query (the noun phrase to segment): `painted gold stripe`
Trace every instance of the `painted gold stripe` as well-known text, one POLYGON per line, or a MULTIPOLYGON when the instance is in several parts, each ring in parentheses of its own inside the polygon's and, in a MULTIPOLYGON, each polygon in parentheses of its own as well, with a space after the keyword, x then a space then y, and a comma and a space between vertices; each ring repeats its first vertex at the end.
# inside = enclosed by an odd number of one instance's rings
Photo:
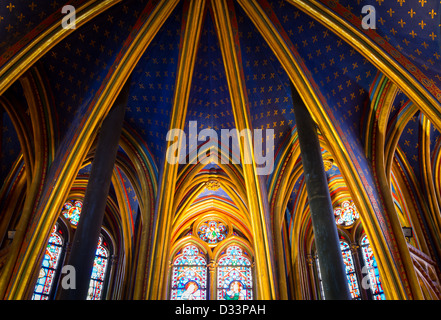
POLYGON ((178 0, 162 0, 155 8, 133 40, 124 55, 119 64, 107 83, 105 88, 94 106, 91 114, 82 127, 77 138, 72 147, 70 152, 61 169, 56 182, 54 183, 53 190, 47 200, 42 212, 41 217, 36 226, 35 231, 26 250, 17 267, 16 276, 12 281, 11 288, 9 293, 7 299, 21 299, 25 298, 25 288, 31 276, 35 261, 38 261, 38 256, 46 244, 46 239, 40 235, 49 234, 49 231, 58 216, 58 210, 65 198, 86 155, 97 132, 97 130, 102 120, 107 113, 122 86, 125 82, 150 43, 177 4, 178 0))
POLYGON ((377 98, 371 102, 371 110, 378 110, 378 116, 375 132, 375 141, 371 141, 375 149, 374 162, 374 167, 378 181, 378 187, 382 194, 384 203, 386 210, 385 214, 388 216, 398 248, 397 252, 399 255, 406 273, 407 279, 410 285, 413 299, 422 299, 423 297, 421 290, 415 271, 414 266, 407 247, 406 241, 402 232, 402 228, 397 214, 392 196, 391 188, 386 176, 385 165, 385 158, 384 154, 386 129, 390 111, 398 91, 398 87, 393 83, 386 79, 386 84, 377 86, 377 98))
POLYGON ((430 211, 431 219, 430 219, 432 226, 435 230, 437 245, 434 246, 437 250, 438 254, 440 254, 440 248, 441 222, 441 214, 438 199, 436 195, 435 187, 434 182, 434 177, 432 169, 431 154, 431 137, 430 139, 431 131, 431 124, 427 117, 422 114, 422 134, 420 144, 421 144, 420 153, 420 157, 423 159, 420 163, 423 178, 423 182, 425 186, 425 191, 426 197, 430 211))
POLYGON ((417 113, 418 109, 412 102, 408 109, 408 110, 399 117, 388 140, 386 144, 385 151, 385 162, 387 178, 390 183, 391 180, 391 170, 393 162, 397 148, 400 137, 406 126, 409 120, 417 113))
MULTIPOLYGON (((259 243, 254 242, 256 273, 260 276, 257 282, 257 297, 264 300, 276 298, 270 246, 264 205, 260 188, 260 181, 257 175, 257 171, 252 144, 251 137, 246 137, 243 144, 239 139, 242 164, 245 180, 247 193, 248 207, 250 211, 253 233, 255 238, 260 238, 259 243)), ((235 121, 239 131, 252 128, 248 114, 248 109, 246 92, 243 81, 244 77, 241 63, 238 58, 236 50, 229 9, 232 7, 232 2, 228 3, 224 0, 212 0, 212 5, 214 14, 214 18, 225 68, 227 81, 231 99, 235 121)))
POLYGON ((376 256, 382 266, 381 270, 383 279, 387 279, 388 283, 384 283, 386 294, 388 298, 404 298, 403 287, 392 258, 377 218, 374 213, 372 205, 353 162, 330 117, 326 112, 324 108, 324 104, 305 72, 288 45, 272 22, 266 15, 263 9, 256 2, 249 0, 237 0, 242 7, 270 47, 286 72, 296 89, 299 93, 310 111, 313 118, 318 125, 321 132, 328 142, 331 152, 335 158, 350 190, 352 198, 359 209, 361 218, 367 234, 373 246, 379 250, 376 256), (397 288, 392 290, 391 287, 397 288), (393 283, 390 287, 389 283, 393 283))
MULTIPOLYGON (((171 227, 171 219, 177 175, 178 164, 170 164, 165 160, 160 185, 156 218, 158 222, 155 226, 154 233, 147 286, 147 299, 151 299, 156 300, 165 298, 167 286, 166 287, 167 280, 164 276, 164 270, 167 270, 170 239, 171 227)), ((205 8, 205 0, 187 1, 189 5, 179 58, 179 65, 177 73, 171 118, 170 123, 170 129, 184 129, 185 118, 190 92, 199 39, 202 27, 203 16, 205 8)), ((171 146, 172 142, 170 140, 167 144, 167 149, 171 146)))

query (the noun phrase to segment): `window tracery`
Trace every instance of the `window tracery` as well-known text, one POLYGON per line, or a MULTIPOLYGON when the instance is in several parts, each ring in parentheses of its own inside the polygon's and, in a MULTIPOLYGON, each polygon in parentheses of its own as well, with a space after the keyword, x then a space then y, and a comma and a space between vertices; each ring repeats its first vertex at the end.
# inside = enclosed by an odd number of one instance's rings
POLYGON ((171 258, 171 266, 170 299, 175 300, 184 300, 188 299, 201 300, 215 299, 224 300, 253 300, 252 258, 247 250, 237 240, 242 239, 242 235, 236 232, 227 218, 217 214, 208 214, 196 220, 192 225, 191 232, 185 231, 185 240, 181 237, 182 244, 171 258))
POLYGON ((222 221, 218 219, 211 219, 203 222, 199 224, 198 229, 198 235, 201 239, 209 244, 216 244, 225 239, 227 235, 227 225, 222 221))
POLYGON ((340 226, 348 227, 352 226, 359 217, 359 214, 355 205, 352 201, 353 200, 346 200, 341 203, 341 205, 334 208, 334 214, 335 216, 336 224, 340 226))
POLYGON ((218 300, 253 300, 252 285, 251 262, 246 251, 242 250, 238 245, 230 245, 221 255, 218 262, 217 277, 217 296, 218 300))
POLYGON ((177 254, 173 262, 171 288, 171 300, 206 300, 207 270, 207 260, 203 251, 193 244, 185 245, 177 254))
MULTIPOLYGON (((340 241, 340 245, 350 293, 353 300, 358 300, 362 299, 361 288, 365 290, 370 290, 373 300, 385 300, 386 298, 381 283, 378 267, 367 237, 365 234, 360 240, 359 245, 356 243, 349 244, 343 240, 340 241), (358 255, 360 251, 362 253, 364 265, 363 267, 358 267, 353 259, 360 259, 358 255), (363 275, 363 279, 358 279, 357 274, 357 268, 362 268, 358 272, 363 275), (369 287, 365 286, 366 283, 369 287)), ((318 256, 315 256, 315 268, 321 297, 325 298, 321 276, 318 256)))
POLYGON ((385 295, 382 287, 378 268, 377 263, 368 239, 365 234, 361 241, 361 247, 364 264, 363 272, 368 274, 369 280, 369 286, 374 300, 385 300, 385 295))
POLYGON ((55 225, 52 230, 45 253, 42 264, 32 298, 32 300, 48 300, 53 286, 55 275, 59 262, 63 244, 64 240, 60 234, 57 225, 55 225))
POLYGON ((355 267, 352 254, 351 249, 348 243, 344 241, 340 241, 341 250, 342 252, 343 260, 345 267, 348 284, 352 300, 356 300, 360 299, 360 293, 358 285, 358 282, 356 274, 355 267))
MULTIPOLYGON (((60 220, 55 225, 49 238, 42 264, 32 297, 33 300, 46 300, 53 299, 52 295, 53 287, 59 285, 58 281, 60 269, 62 266, 60 263, 60 258, 64 244, 69 239, 65 239, 59 226, 60 220)), ((111 252, 107 242, 104 237, 100 235, 98 242, 90 279, 89 289, 86 300, 101 300, 103 295, 103 290, 110 264, 109 260, 111 252)), ((81 200, 74 199, 66 201, 61 211, 61 215, 69 222, 68 226, 72 227, 71 231, 73 232, 78 224, 83 204, 81 200)))
POLYGON ((100 300, 102 297, 104 283, 107 269, 108 265, 109 253, 108 249, 106 248, 106 244, 103 240, 102 236, 100 236, 96 252, 92 270, 90 283, 87 298, 87 300, 100 300))
POLYGON ((65 218, 68 219, 71 224, 75 227, 78 225, 79 220, 81 213, 81 212, 83 205, 82 201, 78 200, 69 200, 64 204, 62 213, 65 218))

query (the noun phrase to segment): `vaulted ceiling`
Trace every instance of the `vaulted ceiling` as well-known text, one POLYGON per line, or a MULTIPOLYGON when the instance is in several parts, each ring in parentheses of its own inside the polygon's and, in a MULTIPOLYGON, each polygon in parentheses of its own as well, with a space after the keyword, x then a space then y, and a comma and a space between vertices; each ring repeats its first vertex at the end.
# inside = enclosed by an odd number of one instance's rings
MULTIPOLYGON (((133 63, 129 98, 124 126, 151 155, 157 176, 161 170, 167 145, 166 134, 170 128, 176 81, 185 26, 187 3, 180 0, 153 36, 142 28, 162 2, 142 0, 112 1, 68 1, 77 8, 78 26, 73 30, 61 30, 58 25, 63 16, 61 9, 66 3, 62 1, 38 1, 13 0, 0 4, 0 81, 3 95, 25 112, 29 102, 25 97, 18 76, 36 66, 41 76, 41 83, 48 95, 49 111, 53 121, 54 153, 65 153, 95 108, 103 108, 98 101, 122 61, 122 57, 139 39, 140 33, 153 38, 135 51, 139 56, 123 63, 133 63)), ((327 113, 355 159, 369 158, 370 132, 373 94, 387 70, 402 70, 402 78, 411 77, 414 82, 410 90, 420 91, 415 97, 424 96, 435 112, 426 115, 431 119, 437 118, 441 100, 440 4, 436 1, 330 1, 280 1, 260 0, 255 2, 263 19, 267 18, 308 76, 311 86, 321 97, 327 113), (357 41, 349 42, 347 37, 330 27, 325 16, 335 14, 349 26, 343 26, 361 38, 373 51, 363 52, 357 41), (362 6, 372 4, 376 10, 376 30, 361 29, 362 6)), ((228 1, 233 29, 237 37, 236 50, 240 59, 237 68, 242 69, 248 105, 248 115, 252 128, 274 129, 275 157, 283 153, 295 131, 295 121, 292 104, 290 82, 285 66, 273 50, 274 44, 268 43, 245 8, 248 1, 228 1)), ((198 130, 209 128, 217 130, 237 128, 219 38, 211 5, 207 1, 200 38, 196 41, 197 52, 186 114, 184 130, 188 135, 189 121, 197 121, 198 130)), ((387 139, 391 137, 398 123, 403 129, 397 146, 413 170, 413 174, 420 180, 422 114, 418 104, 408 121, 400 122, 417 100, 400 89, 392 103, 387 128, 387 139)), ((1 179, 5 179, 22 151, 10 113, 2 112, 1 179)), ((439 133, 431 124, 430 147, 436 152, 439 133)), ((310 106, 313 114, 319 111, 310 106)))

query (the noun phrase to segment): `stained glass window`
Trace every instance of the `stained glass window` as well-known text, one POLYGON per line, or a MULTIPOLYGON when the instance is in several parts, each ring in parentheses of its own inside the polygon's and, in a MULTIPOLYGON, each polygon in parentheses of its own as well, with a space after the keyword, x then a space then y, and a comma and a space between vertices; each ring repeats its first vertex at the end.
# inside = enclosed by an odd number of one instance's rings
POLYGON ((334 208, 334 212, 335 218, 337 225, 346 226, 350 226, 359 218, 359 214, 355 205, 352 201, 347 200, 343 202, 342 202, 341 206, 336 207, 334 208))
POLYGON ((173 262, 171 285, 171 300, 207 300, 207 262, 204 254, 197 246, 190 244, 185 246, 177 253, 173 262))
POLYGON ((340 241, 341 249, 343 257, 343 261, 345 266, 348 283, 350 292, 352 299, 356 300, 360 299, 360 293, 358 285, 357 276, 356 278, 355 268, 354 264, 353 259, 349 245, 345 242, 344 241, 340 241))
POLYGON ((32 298, 32 300, 48 300, 51 290, 53 284, 54 278, 60 258, 63 242, 62 238, 58 232, 58 227, 55 225, 50 236, 43 260, 42 264, 32 298))
POLYGON ((88 293, 87 300, 100 300, 102 296, 103 287, 108 263, 109 253, 108 249, 106 248, 106 244, 103 240, 101 236, 100 236, 95 256, 91 277, 88 293))
POLYGON ((72 200, 68 201, 64 204, 62 213, 65 218, 68 219, 73 226, 77 226, 81 212, 83 204, 81 201, 77 200, 72 200))
POLYGON ((218 261, 217 278, 217 296, 218 300, 253 300, 252 285, 252 279, 251 262, 247 252, 237 245, 232 245, 227 247, 227 249, 222 252, 218 261))
POLYGON ((227 227, 222 221, 218 220, 209 220, 200 224, 198 230, 198 236, 204 241, 210 244, 216 244, 226 238, 227 227))
POLYGON ((368 239, 366 235, 361 239, 361 245, 362 253, 365 265, 363 269, 363 273, 367 273, 369 277, 369 286, 373 296, 374 300, 385 300, 385 295, 380 280, 378 266, 368 239))

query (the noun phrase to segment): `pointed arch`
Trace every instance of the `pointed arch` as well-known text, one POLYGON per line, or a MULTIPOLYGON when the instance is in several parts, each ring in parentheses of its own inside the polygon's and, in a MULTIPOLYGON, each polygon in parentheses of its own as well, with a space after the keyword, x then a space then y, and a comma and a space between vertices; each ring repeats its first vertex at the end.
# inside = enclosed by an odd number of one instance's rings
POLYGON ((441 107, 440 103, 441 95, 441 91, 419 70, 408 60, 372 29, 361 31, 361 19, 350 12, 340 4, 330 0, 326 0, 321 3, 315 0, 286 0, 290 3, 326 27, 349 44, 375 66, 380 71, 398 86, 412 101, 416 105, 424 112, 435 126, 439 129, 441 128, 441 107), (336 14, 337 11, 341 12, 342 16, 336 14))
POLYGON ((220 246, 217 252, 217 259, 215 259, 217 266, 217 292, 216 296, 217 300, 253 300, 254 282, 252 270, 252 258, 243 245, 239 245, 230 241, 230 243, 223 246, 220 246))
POLYGON ((251 224, 249 214, 244 215, 244 213, 240 212, 237 208, 229 204, 216 200, 207 200, 200 203, 193 205, 186 210, 185 214, 173 223, 172 241, 191 225, 200 217, 203 217, 211 214, 225 217, 243 234, 252 242, 253 238, 251 228, 251 224))
MULTIPOLYGON (((394 100, 398 92, 398 87, 384 76, 382 76, 383 85, 377 86, 373 92, 373 96, 371 100, 371 110, 375 110, 376 117, 373 121, 373 131, 372 140, 366 139, 367 144, 372 144, 372 152, 367 156, 371 156, 375 173, 376 182, 379 188, 382 200, 385 207, 385 214, 388 218, 392 231, 392 237, 397 244, 398 250, 391 250, 397 263, 401 264, 407 279, 409 283, 412 294, 416 298, 421 298, 421 290, 416 277, 414 266, 411 259, 396 211, 392 196, 391 186, 388 180, 385 165, 385 154, 384 156, 386 131, 390 111, 394 100)), ((378 256, 375 246, 374 250, 378 256)))
MULTIPOLYGON (((42 198, 36 212, 35 232, 28 234, 32 238, 20 254, 20 260, 16 265, 15 276, 8 290, 7 297, 13 299, 21 298, 23 294, 21 283, 27 283, 30 273, 24 270, 33 267, 36 257, 47 242, 38 235, 46 235, 56 218, 56 213, 53 208, 57 208, 68 191, 70 185, 83 160, 85 155, 97 133, 97 129, 115 100, 118 93, 129 76, 139 59, 175 6, 178 1, 162 1, 154 7, 150 2, 146 7, 143 13, 139 16, 139 20, 132 31, 131 35, 127 38, 115 63, 119 67, 111 69, 105 78, 102 87, 97 92, 88 109, 87 114, 78 128, 78 134, 74 140, 67 142, 70 146, 63 146, 69 153, 61 155, 64 159, 56 158, 52 170, 47 174, 51 176, 57 176, 59 180, 52 180, 44 186, 42 198)), ((10 279, 5 279, 11 272, 3 272, 0 284, 0 289, 5 290, 10 279)))
POLYGON ((32 300, 48 300, 51 294, 52 296, 54 291, 55 278, 56 274, 59 270, 59 266, 62 262, 62 251, 67 239, 60 233, 58 229, 58 225, 56 224, 51 232, 45 254, 39 274, 37 282, 33 291, 32 300))
POLYGON ((171 300, 206 300, 208 296, 209 284, 209 278, 207 269, 209 258, 209 249, 207 250, 206 246, 197 239, 191 236, 183 239, 174 245, 171 252, 169 266, 171 270, 170 275, 170 289, 168 294, 171 300))
MULTIPOLYGON (((165 297, 167 288, 162 277, 160 275, 165 268, 170 237, 170 226, 172 215, 172 206, 174 202, 174 194, 178 169, 176 164, 170 164, 165 160, 162 169, 161 167, 160 190, 157 200, 157 209, 155 213, 157 221, 153 233, 154 238, 148 271, 147 294, 147 299, 161 299, 165 297)), ((203 22, 203 15, 205 8, 205 1, 190 1, 185 3, 186 16, 183 21, 181 43, 179 55, 179 66, 177 72, 170 125, 171 129, 183 130, 190 91, 199 40, 203 22)), ((168 151, 172 141, 168 141, 166 149, 168 151)))
POLYGON ((330 152, 334 155, 351 192, 352 197, 360 211, 367 232, 377 248, 378 258, 382 267, 381 273, 387 274, 386 280, 389 284, 385 285, 387 293, 397 298, 409 296, 410 292, 406 292, 406 279, 404 275, 397 273, 389 246, 388 246, 384 236, 389 236, 390 231, 384 224, 381 208, 381 204, 371 190, 367 178, 362 171, 356 169, 361 167, 360 160, 355 156, 351 146, 340 138, 343 133, 338 128, 327 103, 302 61, 297 51, 284 30, 283 30, 269 6, 262 7, 253 1, 245 0, 238 0, 239 3, 255 25, 276 56, 311 113, 321 132, 328 142, 330 152))

